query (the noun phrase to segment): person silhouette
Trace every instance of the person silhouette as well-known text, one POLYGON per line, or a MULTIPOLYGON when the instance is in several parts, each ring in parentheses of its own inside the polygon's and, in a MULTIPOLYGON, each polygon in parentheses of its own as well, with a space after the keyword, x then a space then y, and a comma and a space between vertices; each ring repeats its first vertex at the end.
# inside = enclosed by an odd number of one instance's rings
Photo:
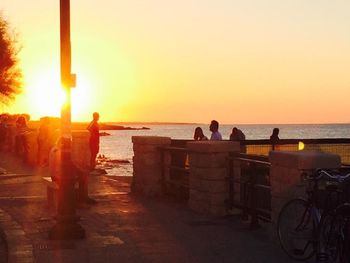
POLYGON ((246 152, 246 146, 241 142, 244 141, 246 139, 245 135, 239 128, 235 127, 232 129, 232 133, 230 135, 230 139, 231 141, 235 141, 240 142, 240 144, 241 152, 244 153, 246 152))
POLYGON ((201 127, 196 127, 195 130, 194 136, 194 140, 199 141, 208 140, 208 139, 203 133, 203 131, 201 127))
POLYGON ((93 119, 89 125, 88 125, 87 129, 90 133, 89 143, 90 149, 90 155, 91 153, 90 160, 90 168, 91 170, 95 169, 96 163, 96 158, 99 151, 100 136, 99 133, 99 123, 98 125, 99 118, 99 114, 98 112, 94 112, 93 115, 93 119))
POLYGON ((270 141, 272 146, 272 150, 277 150, 278 147, 277 146, 279 142, 280 138, 279 140, 279 128, 274 128, 271 136, 270 137, 270 141))
POLYGON ((28 143, 27 134, 29 131, 27 124, 27 122, 24 116, 19 116, 16 121, 16 127, 15 146, 15 154, 20 157, 21 157, 24 162, 27 162, 29 149, 28 143))
POLYGON ((218 121, 214 120, 212 120, 210 125, 209 130, 212 132, 210 140, 222 140, 222 136, 220 132, 218 131, 219 127, 219 125, 218 121))

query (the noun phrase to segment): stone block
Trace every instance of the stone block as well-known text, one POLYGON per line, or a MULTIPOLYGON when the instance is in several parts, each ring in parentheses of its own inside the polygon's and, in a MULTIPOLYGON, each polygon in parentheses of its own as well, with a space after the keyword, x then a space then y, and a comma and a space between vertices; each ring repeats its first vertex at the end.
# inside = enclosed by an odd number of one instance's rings
POLYGON ((208 192, 204 192, 193 189, 190 189, 189 199, 192 200, 205 202, 209 202, 210 201, 210 197, 208 192))
POLYGON ((189 157, 189 162, 191 167, 201 167, 205 168, 220 167, 226 167, 227 165, 227 161, 228 153, 215 153, 201 154, 194 152, 190 152, 189 157))
POLYGON ((170 145, 171 143, 171 139, 170 137, 152 136, 132 136, 132 142, 135 144, 141 144, 156 145, 160 145, 158 146, 165 145, 170 145))
POLYGON ((270 168, 270 177, 271 191, 271 195, 276 196, 282 196, 286 197, 290 196, 294 193, 295 194, 305 190, 304 183, 301 176, 302 171, 295 169, 289 169, 289 168, 272 165, 270 168))
POLYGON ((220 181, 228 179, 227 168, 204 168, 192 167, 191 165, 190 170, 190 178, 191 176, 205 180, 211 180, 216 181, 216 180, 220 181))
POLYGON ((225 192, 221 193, 212 193, 209 195, 210 203, 211 206, 225 206, 227 203, 229 198, 229 194, 228 192, 225 192))
POLYGON ((239 152, 240 150, 240 144, 239 142, 225 141, 198 141, 194 142, 189 142, 187 143, 187 147, 189 151, 199 152, 206 153, 216 153, 235 152, 239 152))
POLYGON ((138 144, 133 144, 133 150, 135 154, 135 155, 140 154, 145 154, 149 153, 158 152, 159 150, 159 146, 157 145, 138 144))
POLYGON ((154 153, 149 153, 141 155, 135 155, 133 158, 133 163, 136 163, 140 165, 151 166, 157 166, 161 167, 161 158, 160 153, 156 152, 154 153))
POLYGON ((201 185, 202 189, 207 192, 212 193, 227 193, 229 190, 229 185, 228 180, 218 181, 214 181, 202 180, 201 185))
POLYGON ((195 176, 191 176, 191 175, 190 173, 189 180, 189 188, 192 189, 200 191, 204 191, 203 187, 202 186, 202 180, 199 178, 195 176))
POLYGON ((153 174, 153 173, 158 176, 161 177, 162 171, 162 167, 159 165, 145 165, 144 163, 140 162, 135 162, 134 161, 133 166, 134 171, 137 171, 137 173, 142 174, 153 174))
POLYGON ((226 216, 227 214, 227 209, 225 205, 221 206, 210 206, 210 208, 209 213, 214 216, 220 217, 222 216, 226 216))
POLYGON ((208 202, 197 201, 192 199, 190 199, 188 203, 190 209, 198 213, 204 214, 208 214, 210 210, 210 206, 208 202))
POLYGON ((322 152, 314 151, 303 151, 291 152, 273 151, 269 153, 269 158, 272 165, 292 168, 297 169, 304 169, 339 168, 341 165, 341 160, 339 155, 336 155, 322 152))

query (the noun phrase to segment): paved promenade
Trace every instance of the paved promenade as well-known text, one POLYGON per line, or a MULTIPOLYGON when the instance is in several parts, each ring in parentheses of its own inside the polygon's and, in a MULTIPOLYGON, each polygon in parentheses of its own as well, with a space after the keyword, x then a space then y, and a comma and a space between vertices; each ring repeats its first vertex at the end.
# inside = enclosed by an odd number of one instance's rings
POLYGON ((78 241, 48 241, 48 231, 54 224, 55 211, 48 207, 46 201, 46 187, 41 181, 42 172, 31 170, 20 165, 13 159, 0 156, 0 166, 15 174, 7 176, 0 175, 0 225, 5 231, 9 248, 9 256, 10 262, 66 262, 157 262, 161 263, 182 262, 269 262, 292 262, 283 253, 277 244, 271 241, 267 232, 267 227, 254 231, 249 230, 247 224, 234 217, 226 218, 213 218, 196 214, 188 209, 185 204, 166 199, 150 199, 130 194, 129 179, 124 177, 98 176, 92 176, 90 182, 90 195, 98 201, 97 205, 79 207, 77 212, 81 217, 81 225, 86 229, 86 238, 78 241))

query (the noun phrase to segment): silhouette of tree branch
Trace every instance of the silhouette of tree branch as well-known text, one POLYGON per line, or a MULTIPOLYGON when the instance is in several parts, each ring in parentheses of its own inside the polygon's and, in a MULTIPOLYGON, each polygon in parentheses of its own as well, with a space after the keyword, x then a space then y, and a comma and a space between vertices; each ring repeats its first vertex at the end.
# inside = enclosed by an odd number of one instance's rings
POLYGON ((22 88, 22 72, 18 65, 18 54, 20 50, 14 33, 10 31, 10 25, 0 13, 0 103, 7 104, 15 99, 15 96, 21 92, 22 88))

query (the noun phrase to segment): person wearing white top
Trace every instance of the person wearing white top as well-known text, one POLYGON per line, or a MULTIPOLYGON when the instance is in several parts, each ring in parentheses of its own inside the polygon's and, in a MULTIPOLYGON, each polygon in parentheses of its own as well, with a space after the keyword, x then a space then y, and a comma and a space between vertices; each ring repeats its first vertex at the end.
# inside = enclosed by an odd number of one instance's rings
POLYGON ((212 133, 211 136, 210 140, 222 140, 222 136, 218 130, 219 128, 219 124, 216 120, 212 120, 209 128, 212 133))

